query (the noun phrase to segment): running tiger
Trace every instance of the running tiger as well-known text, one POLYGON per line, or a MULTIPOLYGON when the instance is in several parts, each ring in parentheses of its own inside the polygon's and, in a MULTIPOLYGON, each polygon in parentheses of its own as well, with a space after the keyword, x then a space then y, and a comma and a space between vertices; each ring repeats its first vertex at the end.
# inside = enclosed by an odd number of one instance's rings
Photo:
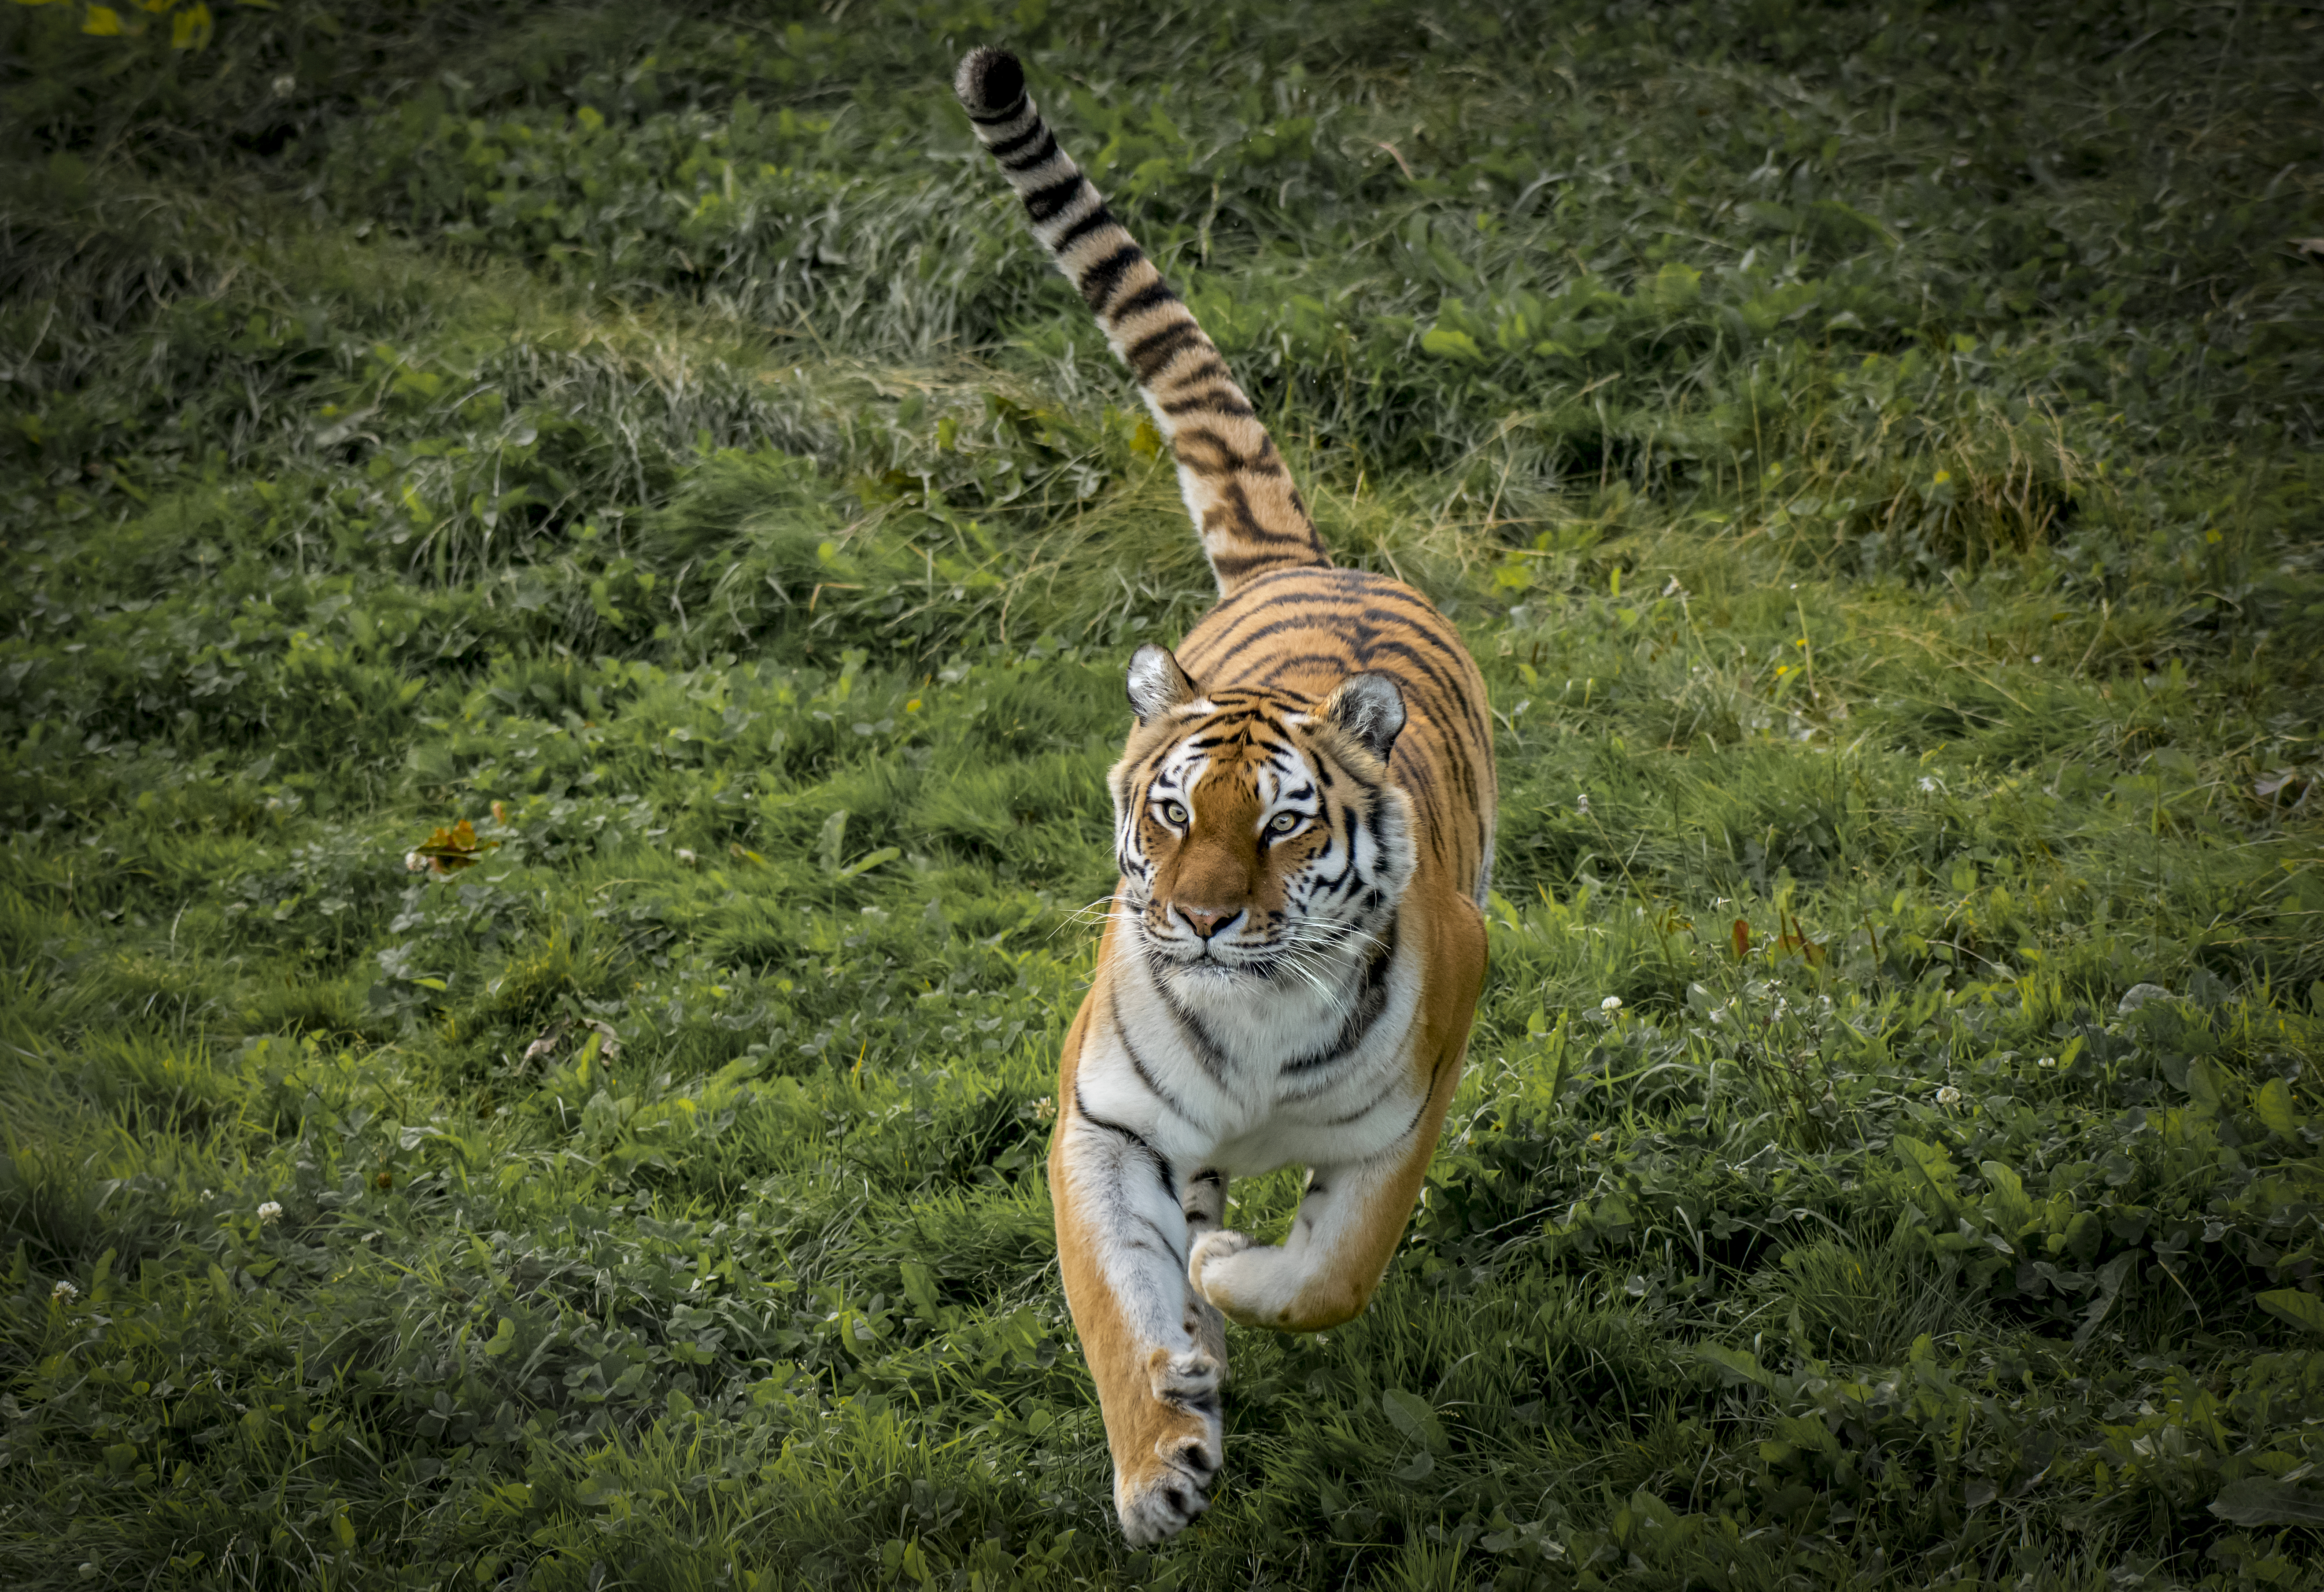
POLYGON ((1398 1243, 1452 1095, 1487 956, 1481 910, 1491 860, 1495 779, 1484 684, 1450 623, 1407 585, 1333 565, 1269 436, 1196 320, 1065 155, 1035 108, 1016 58, 985 48, 963 60, 955 90, 1047 245, 1131 372, 1165 439, 1222 595, 1177 650, 1146 645, 1129 662, 1127 693, 1136 722, 1111 779, 1120 876, 1093 986, 1065 1038, 1049 1166, 1065 1293, 1102 1403, 1123 1533, 1140 1545, 1175 1534, 1203 1511, 1221 1464, 1225 1317, 1255 1328, 1321 1331, 1362 1312, 1398 1243), (1228 1179, 1295 1164, 1311 1168, 1298 1213, 1283 1244, 1264 1246, 1223 1225, 1228 1179))

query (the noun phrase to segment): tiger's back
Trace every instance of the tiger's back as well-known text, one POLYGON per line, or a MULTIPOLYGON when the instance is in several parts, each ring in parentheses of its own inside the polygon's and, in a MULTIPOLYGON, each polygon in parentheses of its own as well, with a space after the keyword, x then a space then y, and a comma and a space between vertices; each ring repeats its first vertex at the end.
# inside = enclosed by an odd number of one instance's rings
POLYGON ((1269 434, 1194 317, 1056 143, 1012 57, 986 49, 964 59, 954 87, 1041 239, 1130 371, 1174 457, 1183 496, 1222 594, 1176 651, 1148 644, 1130 659, 1126 689, 1136 722, 1111 776, 1119 873, 1093 982, 1064 1044, 1049 1170, 1065 1290, 1103 1410, 1124 1534, 1136 1543, 1170 1536, 1201 1514, 1222 1458, 1223 1318, 1281 1330, 1322 1330, 1365 1310, 1409 1218, 1452 1094, 1482 977, 1495 798, 1490 717, 1481 677, 1451 623, 1417 591, 1381 575, 1334 566, 1269 434), (1311 1169, 1297 1216, 1280 1243, 1260 1244, 1225 1225, 1228 1180, 1297 1162, 1311 1169))

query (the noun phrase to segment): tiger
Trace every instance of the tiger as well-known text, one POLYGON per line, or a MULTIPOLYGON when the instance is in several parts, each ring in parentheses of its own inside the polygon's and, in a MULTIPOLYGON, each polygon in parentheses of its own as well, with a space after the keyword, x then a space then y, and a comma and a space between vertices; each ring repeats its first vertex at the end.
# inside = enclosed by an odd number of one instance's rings
POLYGON ((1400 1241, 1453 1094, 1488 960, 1483 913, 1492 862, 1496 778, 1485 683, 1451 622, 1418 591, 1382 575, 1334 565, 1270 435, 1195 317, 1065 152, 1037 109, 1016 57, 982 47, 959 63, 954 90, 1061 272, 1077 288, 1166 440, 1220 596, 1177 647, 1139 646, 1126 667, 1131 729, 1109 778, 1117 870, 1093 979, 1063 1045, 1047 1169, 1065 1300, 1100 1400, 1122 1533, 1135 1546, 1171 1538, 1205 1511, 1222 1465, 1225 1321, 1291 1332, 1321 1332, 1364 1311, 1400 1241), (1225 1224, 1228 1180, 1296 1164, 1309 1170, 1295 1219, 1281 1243, 1263 1244, 1225 1224))

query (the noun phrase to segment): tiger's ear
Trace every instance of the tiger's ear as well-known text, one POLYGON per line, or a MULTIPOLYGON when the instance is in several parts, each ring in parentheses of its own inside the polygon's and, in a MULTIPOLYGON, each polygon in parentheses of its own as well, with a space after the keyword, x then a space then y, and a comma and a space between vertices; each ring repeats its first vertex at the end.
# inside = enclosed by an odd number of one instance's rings
POLYGON ((1407 717, 1400 689, 1391 678, 1379 673, 1362 673, 1348 677, 1322 705, 1322 719, 1352 737, 1385 763, 1407 717))
POLYGON ((1201 695, 1199 688, 1167 649, 1152 642, 1140 647, 1132 656, 1127 672, 1128 700, 1141 724, 1150 722, 1157 717, 1201 695))

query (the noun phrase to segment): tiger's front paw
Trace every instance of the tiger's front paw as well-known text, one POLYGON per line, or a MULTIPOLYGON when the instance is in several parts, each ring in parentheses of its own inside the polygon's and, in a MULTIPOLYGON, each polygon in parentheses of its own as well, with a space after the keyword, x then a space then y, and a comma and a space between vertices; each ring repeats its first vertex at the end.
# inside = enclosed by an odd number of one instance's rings
POLYGON ((1231 1315, 1226 1301, 1205 1279, 1213 1267, 1252 1247, 1253 1241, 1248 1235, 1239 1231, 1221 1229, 1205 1234, 1196 1240, 1190 1251, 1188 1267, 1189 1281, 1196 1294, 1231 1315))
POLYGON ((1223 1375, 1221 1363, 1201 1348, 1175 1354, 1157 1349, 1147 1366, 1151 1394, 1164 1413, 1163 1431, 1148 1455, 1116 1470, 1115 1498, 1125 1538, 1132 1546, 1144 1546, 1176 1535, 1209 1507, 1208 1490, 1222 1465, 1220 1388, 1223 1375))
POLYGON ((1286 1324, 1283 1317, 1282 1283, 1286 1255, 1280 1247, 1256 1244, 1246 1233, 1222 1229, 1204 1236, 1191 1248, 1188 1276, 1194 1292, 1229 1319, 1249 1327, 1279 1329, 1286 1324))

